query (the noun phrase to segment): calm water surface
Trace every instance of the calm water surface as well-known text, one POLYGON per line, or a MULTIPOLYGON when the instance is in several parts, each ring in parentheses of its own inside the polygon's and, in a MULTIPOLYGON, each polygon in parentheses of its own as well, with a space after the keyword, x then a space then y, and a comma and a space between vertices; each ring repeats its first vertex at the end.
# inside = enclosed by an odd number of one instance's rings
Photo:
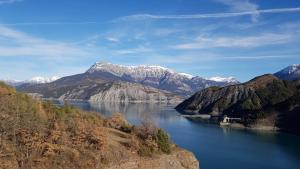
POLYGON ((164 129, 170 134, 173 141, 178 145, 193 152, 199 161, 201 169, 285 169, 300 169, 300 136, 283 133, 265 133, 234 129, 228 129, 220 128, 219 126, 205 122, 197 122, 189 120, 180 116, 180 114, 170 106, 165 106, 146 104, 131 104, 127 105, 113 104, 92 104, 81 102, 72 102, 73 105, 83 109, 96 111, 105 116, 110 116, 117 112, 124 114, 128 121, 134 124, 139 124, 144 119, 151 119, 160 127, 164 129))

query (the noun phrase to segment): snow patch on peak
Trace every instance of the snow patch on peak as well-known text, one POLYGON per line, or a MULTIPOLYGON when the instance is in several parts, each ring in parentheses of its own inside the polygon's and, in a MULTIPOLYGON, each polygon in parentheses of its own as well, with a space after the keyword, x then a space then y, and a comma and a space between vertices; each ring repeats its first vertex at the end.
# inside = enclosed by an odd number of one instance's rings
POLYGON ((236 78, 232 77, 222 77, 217 76, 213 77, 206 79, 209 80, 219 82, 221 82, 234 83, 238 82, 236 78))
POLYGON ((102 71, 107 72, 120 77, 124 75, 129 75, 135 78, 155 77, 159 77, 163 76, 167 73, 173 74, 176 73, 176 72, 172 70, 161 66, 153 65, 146 65, 132 66, 128 66, 120 65, 104 62, 97 62, 86 72, 91 73, 102 71))
MULTIPOLYGON (((129 66, 119 65, 106 62, 97 62, 87 70, 87 73, 102 72, 110 73, 116 76, 121 77, 125 75, 128 75, 137 80, 142 80, 148 78, 162 79, 168 76, 175 80, 192 79, 196 77, 192 75, 185 73, 178 73, 175 71, 171 69, 160 66, 154 65, 149 65, 129 66)), ((216 81, 214 82, 234 83, 238 83, 238 81, 233 77, 226 77, 228 78, 220 77, 212 77, 204 80, 216 81)))
POLYGON ((300 64, 293 64, 289 66, 274 74, 278 74, 276 75, 281 74, 285 74, 289 75, 300 72, 300 64))
POLYGON ((289 74, 291 74, 299 70, 300 70, 300 65, 298 64, 294 64, 290 66, 289 66, 287 71, 288 71, 289 74))
POLYGON ((182 73, 178 73, 183 76, 184 76, 189 79, 191 79, 195 77, 196 76, 190 75, 192 74, 182 73))
POLYGON ((38 83, 36 84, 43 83, 49 83, 55 81, 59 79, 60 78, 56 76, 50 77, 45 77, 38 76, 34 77, 26 81, 28 83, 38 83))

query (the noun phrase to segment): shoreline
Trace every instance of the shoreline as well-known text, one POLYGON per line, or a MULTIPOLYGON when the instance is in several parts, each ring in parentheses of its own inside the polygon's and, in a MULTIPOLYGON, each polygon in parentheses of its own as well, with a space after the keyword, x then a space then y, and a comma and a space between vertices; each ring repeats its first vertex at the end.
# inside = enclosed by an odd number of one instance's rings
POLYGON ((220 118, 220 116, 212 116, 208 114, 181 114, 180 116, 185 118, 197 121, 201 121, 205 120, 210 122, 210 123, 218 126, 221 128, 241 129, 256 131, 267 132, 279 132, 281 131, 280 128, 274 126, 256 125, 252 127, 246 126, 244 124, 236 122, 230 123, 227 125, 223 125, 225 126, 220 125, 220 120, 216 120, 216 118, 220 118))

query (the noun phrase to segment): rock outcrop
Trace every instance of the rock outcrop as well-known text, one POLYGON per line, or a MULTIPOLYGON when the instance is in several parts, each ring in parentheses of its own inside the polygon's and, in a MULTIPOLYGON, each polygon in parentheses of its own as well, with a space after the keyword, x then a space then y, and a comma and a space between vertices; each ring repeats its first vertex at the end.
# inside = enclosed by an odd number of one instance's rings
POLYGON ((114 83, 111 87, 106 89, 102 91, 101 91, 97 94, 91 96, 89 100, 91 102, 118 102, 145 103, 162 103, 171 104, 178 103, 183 100, 180 97, 166 91, 162 91, 151 87, 144 86, 139 84, 125 83, 114 83))
POLYGON ((114 165, 107 168, 110 169, 199 169, 199 163, 195 158, 193 154, 184 150, 180 148, 175 148, 173 153, 166 155, 161 155, 157 157, 141 159, 133 159, 130 161, 125 162, 119 165, 114 165))

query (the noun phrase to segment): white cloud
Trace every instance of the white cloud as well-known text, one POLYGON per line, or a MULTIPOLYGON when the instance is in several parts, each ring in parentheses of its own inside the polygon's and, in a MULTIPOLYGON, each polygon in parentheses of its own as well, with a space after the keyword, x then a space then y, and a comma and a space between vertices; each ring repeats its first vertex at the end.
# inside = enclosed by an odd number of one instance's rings
POLYGON ((230 11, 233 12, 240 12, 253 11, 252 17, 252 21, 257 21, 258 15, 259 17, 258 5, 250 2, 249 0, 217 0, 215 1, 220 2, 230 7, 230 11))
POLYGON ((281 13, 296 12, 300 12, 300 7, 296 7, 298 8, 278 8, 272 9, 254 10, 238 12, 219 13, 203 14, 180 15, 159 15, 145 14, 141 14, 131 15, 119 18, 115 21, 128 21, 141 20, 154 19, 158 20, 163 19, 197 19, 216 18, 224 18, 241 16, 252 15, 262 14, 275 13, 281 13))
POLYGON ((61 42, 48 40, 34 37, 7 27, 0 26, 0 56, 27 56, 50 57, 63 57, 70 56, 68 57, 75 56, 84 56, 89 53, 83 49, 76 46, 73 46, 69 44, 61 42))
POLYGON ((201 36, 196 38, 194 42, 181 44, 175 46, 176 49, 194 49, 213 48, 217 47, 230 48, 245 48, 258 47, 268 45, 283 44, 299 40, 299 34, 287 33, 266 33, 255 36, 248 36, 242 37, 238 36, 234 37, 211 37, 209 38, 201 36))
POLYGON ((258 5, 250 2, 249 0, 216 0, 214 1, 220 2, 230 7, 231 11, 237 12, 248 11, 254 11, 258 9, 258 5))
POLYGON ((123 55, 134 54, 138 54, 152 52, 153 50, 149 48, 142 46, 138 46, 140 47, 130 49, 118 50, 112 51, 112 53, 114 53, 118 55, 123 55))
POLYGON ((244 56, 237 56, 231 57, 221 56, 216 58, 216 59, 223 60, 257 60, 274 59, 284 59, 293 58, 297 58, 300 56, 297 54, 284 54, 280 55, 260 55, 244 56))
POLYGON ((0 0, 0 5, 3 4, 8 4, 18 2, 24 1, 22 0, 0 0))
POLYGON ((0 23, 0 26, 18 26, 35 25, 82 25, 97 24, 98 22, 91 21, 87 21, 85 22, 28 22, 12 23, 0 23))
POLYGON ((106 37, 106 40, 113 42, 120 42, 120 40, 118 38, 114 37, 106 37))

